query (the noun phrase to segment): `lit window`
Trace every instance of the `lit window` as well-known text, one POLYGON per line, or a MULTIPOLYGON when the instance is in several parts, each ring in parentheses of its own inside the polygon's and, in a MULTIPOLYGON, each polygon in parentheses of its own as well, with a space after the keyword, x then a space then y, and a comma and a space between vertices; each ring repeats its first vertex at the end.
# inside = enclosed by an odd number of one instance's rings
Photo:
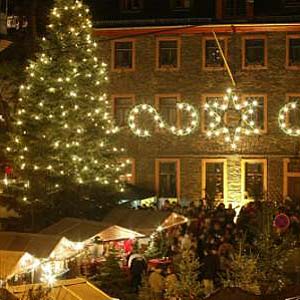
POLYGON ((287 39, 287 67, 300 67, 300 35, 296 36, 288 36, 287 39))
POLYGON ((159 40, 158 43, 158 68, 161 69, 167 68, 168 69, 175 69, 179 68, 179 41, 177 40, 159 40))
POLYGON ((128 115, 133 105, 133 97, 114 97, 114 112, 115 122, 117 126, 122 127, 127 125, 128 123, 128 115))
POLYGON ((178 196, 178 189, 179 187, 178 176, 179 168, 178 170, 179 162, 180 161, 165 161, 161 160, 163 161, 158 161, 158 196, 160 197, 164 197, 177 198, 178 196))
POLYGON ((252 119, 255 123, 255 127, 259 129, 261 133, 262 132, 266 132, 267 130, 267 97, 264 95, 244 95, 243 98, 244 101, 252 102, 255 101, 257 102, 257 105, 254 110, 253 114, 251 114, 252 119))
POLYGON ((126 165, 124 169, 122 169, 122 173, 123 173, 120 177, 120 181, 125 182, 130 184, 134 184, 135 182, 135 163, 134 159, 130 159, 126 158, 128 159, 121 159, 121 163, 122 162, 126 165))
POLYGON ((260 38, 252 37, 250 38, 244 38, 243 41, 243 67, 246 68, 263 68, 267 67, 266 46, 266 39, 264 38, 260 38))
POLYGON ((284 172, 283 189, 283 193, 284 197, 289 196, 296 204, 296 201, 300 199, 300 160, 296 158, 292 158, 294 159, 284 159, 284 172))
MULTIPOLYGON (((223 69, 224 67, 224 61, 221 55, 220 51, 216 42, 214 39, 204 39, 203 55, 204 59, 203 60, 203 64, 205 69, 223 69)), ((227 50, 227 40, 223 39, 219 39, 220 44, 222 48, 223 52, 226 58, 227 50)))
POLYGON ((243 183, 242 181, 243 189, 243 196, 245 200, 260 200, 264 199, 264 192, 265 194, 267 184, 266 179, 266 168, 267 164, 265 159, 258 160, 252 159, 242 160, 242 169, 243 183))
POLYGON ((220 203, 225 201, 226 196, 225 195, 225 188, 226 160, 222 159, 206 159, 202 161, 202 182, 204 191, 203 196, 208 202, 216 204, 220 203))
MULTIPOLYGON (((291 109, 287 114, 287 122, 290 126, 294 127, 295 126, 299 126, 300 122, 300 111, 298 107, 298 105, 295 109, 291 109)), ((287 102, 295 102, 300 103, 300 94, 298 95, 288 95, 287 98, 287 102)))
MULTIPOLYGON (((206 103, 212 106, 216 103, 221 106, 224 102, 224 95, 220 94, 209 94, 211 95, 207 95, 203 96, 202 107, 203 105, 202 114, 201 124, 202 126, 202 131, 205 132, 210 129, 210 125, 212 121, 214 121, 210 115, 209 117, 209 110, 205 110, 204 108, 206 103)), ((226 111, 221 112, 220 110, 219 112, 223 123, 226 124, 226 111)))
POLYGON ((113 64, 113 68, 116 69, 133 69, 134 67, 134 45, 133 41, 116 41, 118 42, 114 42, 114 50, 113 57, 114 59, 113 64))

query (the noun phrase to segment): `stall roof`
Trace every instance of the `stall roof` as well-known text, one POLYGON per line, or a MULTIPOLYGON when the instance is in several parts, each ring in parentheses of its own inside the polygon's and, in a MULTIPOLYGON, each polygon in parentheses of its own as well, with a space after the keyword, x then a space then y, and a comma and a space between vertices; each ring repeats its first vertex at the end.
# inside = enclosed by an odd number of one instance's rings
POLYGON ((23 267, 26 267, 26 260, 27 262, 28 260, 31 265, 33 263, 34 259, 30 254, 26 252, 10 251, 6 251, 0 250, 0 278, 4 280, 10 277, 15 274, 17 274, 21 272, 23 267), (25 265, 23 266, 22 266, 23 262, 25 265))
POLYGON ((164 229, 187 222, 187 219, 183 216, 170 212, 162 211, 158 211, 143 209, 133 210, 135 209, 119 208, 115 208, 101 221, 105 224, 117 225, 140 233, 149 236, 160 226, 164 229))
MULTIPOLYGON (((64 280, 58 281, 52 286, 50 290, 49 295, 51 299, 60 300, 79 300, 77 299, 86 300, 113 300, 113 298, 109 296, 105 293, 97 288, 85 279, 76 278, 74 279, 64 280)), ((19 299, 25 299, 29 292, 29 291, 33 291, 43 289, 48 290, 48 286, 44 285, 37 284, 29 285, 13 286, 9 287, 9 291, 15 295, 19 299)))
POLYGON ((139 238, 145 237, 145 235, 139 233, 122 227, 115 225, 106 229, 99 234, 97 235, 100 239, 100 240, 104 242, 111 241, 126 240, 130 239, 139 238))
POLYGON ((53 234, 63 236, 72 241, 78 242, 82 242, 86 240, 95 236, 108 227, 101 222, 87 220, 83 219, 71 218, 64 218, 59 221, 42 230, 40 233, 45 234, 53 234))
POLYGON ((29 253, 37 258, 48 258, 55 249, 60 243, 64 239, 60 236, 49 235, 41 234, 25 233, 13 232, 0 232, 0 250, 12 251, 25 252, 29 253))

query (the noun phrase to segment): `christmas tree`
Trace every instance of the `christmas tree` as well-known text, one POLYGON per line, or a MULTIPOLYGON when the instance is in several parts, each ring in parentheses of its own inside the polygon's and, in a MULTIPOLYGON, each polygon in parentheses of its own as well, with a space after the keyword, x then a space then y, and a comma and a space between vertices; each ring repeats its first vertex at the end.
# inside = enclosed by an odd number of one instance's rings
POLYGON ((221 280, 224 287, 237 287, 242 289, 251 293, 258 294, 260 293, 260 288, 258 282, 259 277, 257 265, 257 258, 255 255, 247 254, 244 250, 243 243, 240 243, 240 249, 231 257, 230 266, 226 271, 226 274, 221 274, 221 280))
POLYGON ((15 129, 11 135, 11 142, 6 149, 13 166, 13 171, 15 184, 8 187, 16 193, 17 198, 29 203, 43 199, 47 199, 52 195, 72 186, 87 186, 92 185, 113 186, 122 191, 123 187, 118 179, 126 163, 119 163, 118 157, 125 150, 116 146, 114 139, 115 129, 109 113, 110 108, 105 91, 107 81, 106 66, 97 55, 101 53, 92 37, 92 25, 89 14, 89 9, 78 0, 55 0, 55 6, 50 14, 47 39, 43 38, 40 45, 41 51, 36 54, 36 59, 30 63, 26 70, 26 80, 20 89, 20 96, 15 118, 15 129))
POLYGON ((166 297, 171 299, 176 295, 179 299, 184 300, 196 300, 202 299, 204 295, 203 290, 200 283, 198 279, 200 264, 194 253, 189 249, 187 249, 182 252, 180 264, 178 266, 178 277, 177 284, 171 288, 171 290, 167 289, 166 293, 166 297))

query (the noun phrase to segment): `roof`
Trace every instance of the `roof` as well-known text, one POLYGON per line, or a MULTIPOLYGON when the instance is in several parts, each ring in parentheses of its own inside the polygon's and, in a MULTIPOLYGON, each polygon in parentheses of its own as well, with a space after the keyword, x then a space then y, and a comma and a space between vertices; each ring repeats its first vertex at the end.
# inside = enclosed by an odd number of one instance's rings
MULTIPOLYGON (((97 288, 85 279, 76 278, 74 279, 64 280, 58 281, 51 287, 50 292, 50 296, 49 298, 57 300, 79 300, 77 299, 86 300, 112 300, 113 298, 109 296, 105 293, 97 288)), ((25 299, 26 295, 28 295, 29 291, 32 290, 37 292, 38 289, 46 290, 48 289, 47 285, 33 284, 29 284, 31 285, 11 286, 9 287, 9 291, 13 293, 18 299, 25 299)))
POLYGON ((14 232, 0 232, 0 250, 13 251, 23 252, 27 252, 34 256, 38 258, 48 258, 62 240, 61 236, 48 235, 40 234, 24 233, 14 232))
POLYGON ((115 225, 108 228, 103 231, 98 235, 101 241, 105 242, 108 241, 127 240, 129 239, 140 238, 144 237, 144 235, 134 231, 115 225))
POLYGON ((172 212, 158 211, 143 209, 136 210, 124 208, 114 208, 110 213, 106 215, 102 222, 105 224, 116 225, 141 233, 147 236, 151 235, 158 227, 162 225, 165 220, 172 215, 172 212))
POLYGON ((33 264, 34 258, 28 253, 24 252, 10 251, 6 251, 0 250, 0 279, 6 279, 12 276, 12 275, 20 273, 25 270, 26 267, 33 264))
POLYGON ((72 241, 82 242, 93 237, 98 234, 102 231, 108 227, 101 222, 99 222, 82 219, 74 218, 64 218, 59 221, 42 230, 40 233, 47 234, 51 234, 63 236, 72 241))

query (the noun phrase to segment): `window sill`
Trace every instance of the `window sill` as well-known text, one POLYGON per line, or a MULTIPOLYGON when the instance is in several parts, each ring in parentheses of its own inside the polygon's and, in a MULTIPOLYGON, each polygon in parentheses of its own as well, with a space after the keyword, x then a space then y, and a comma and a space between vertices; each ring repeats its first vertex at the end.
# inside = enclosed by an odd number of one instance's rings
POLYGON ((134 72, 135 70, 135 68, 112 68, 111 71, 114 72, 119 73, 134 72))
POLYGON ((210 66, 210 67, 203 66, 203 71, 221 71, 225 70, 225 67, 218 67, 220 66, 216 67, 218 66, 214 67, 210 66))
POLYGON ((249 66, 242 66, 242 69, 245 70, 265 70, 269 68, 267 66, 255 65, 251 65, 249 66))
POLYGON ((289 70, 300 70, 300 65, 286 65, 286 69, 289 70))
POLYGON ((168 72, 168 71, 172 72, 175 71, 175 72, 180 70, 180 67, 170 67, 164 66, 166 67, 156 67, 156 69, 154 70, 159 71, 168 72))
POLYGON ((121 10, 121 13, 124 14, 135 14, 143 12, 142 11, 142 9, 139 9, 135 10, 121 10))

